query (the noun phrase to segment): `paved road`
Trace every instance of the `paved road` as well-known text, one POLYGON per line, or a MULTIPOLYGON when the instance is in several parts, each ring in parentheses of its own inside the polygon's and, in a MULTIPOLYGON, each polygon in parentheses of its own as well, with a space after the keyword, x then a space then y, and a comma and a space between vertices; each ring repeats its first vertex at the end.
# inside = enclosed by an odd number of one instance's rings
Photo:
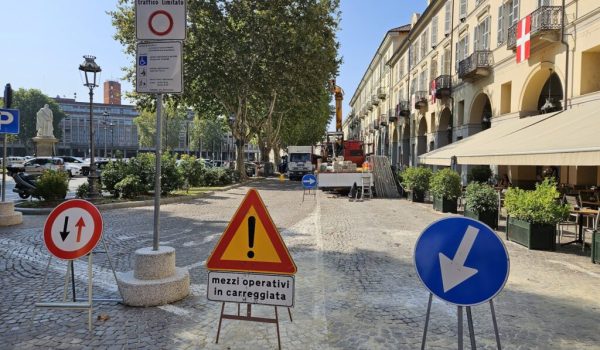
MULTIPOLYGON (((15 185, 14 179, 10 176, 6 176, 6 201, 17 201, 22 200, 17 193, 13 192, 13 189, 15 185)), ((70 179, 69 184, 69 190, 67 194, 67 198, 74 198, 78 186, 85 182, 87 182, 87 178, 83 177, 75 177, 70 179)), ((1 188, 1 176, 0 178, 0 190, 1 188)))
MULTIPOLYGON (((296 278, 296 302, 291 323, 280 307, 282 346, 286 349, 419 349, 428 295, 416 276, 412 263, 412 254, 416 237, 428 224, 443 215, 432 211, 430 206, 395 200, 376 199, 363 202, 352 202, 323 192, 303 202, 299 183, 268 180, 256 184, 298 267, 296 278)), ((0 229, 0 327, 3 349, 54 348, 251 349, 277 349, 274 325, 224 321, 220 344, 214 344, 220 304, 207 301, 205 261, 247 189, 242 187, 188 203, 163 206, 161 244, 177 248, 177 265, 187 267, 191 273, 192 295, 179 302, 159 308, 133 308, 106 302, 97 305, 93 316, 109 315, 108 321, 95 320, 93 333, 87 333, 85 313, 77 311, 38 310, 32 322, 32 308, 48 257, 39 236, 44 217, 28 217, 20 227, 0 229)), ((555 253, 531 251, 509 242, 507 246, 511 257, 511 274, 504 292, 497 297, 496 304, 503 346, 507 349, 599 349, 598 322, 600 315, 600 265, 593 265, 580 252, 580 246, 565 246, 555 253)), ((105 236, 119 271, 129 270, 133 249, 151 246, 152 207, 105 211, 105 236)), ((427 349, 456 349, 456 308, 435 300, 433 307, 427 349)), ((482 306, 473 307, 478 349, 495 349, 489 308, 482 306)), ((96 255, 94 265, 95 292, 98 296, 117 297, 117 290, 104 256, 96 255)), ((66 263, 53 261, 48 286, 42 293, 43 300, 60 300, 66 263)), ((83 260, 76 262, 79 294, 83 295, 86 265, 83 260)), ((257 315, 272 316, 274 308, 262 306, 253 308, 257 315)), ((234 305, 229 305, 225 310, 235 312, 234 305)))

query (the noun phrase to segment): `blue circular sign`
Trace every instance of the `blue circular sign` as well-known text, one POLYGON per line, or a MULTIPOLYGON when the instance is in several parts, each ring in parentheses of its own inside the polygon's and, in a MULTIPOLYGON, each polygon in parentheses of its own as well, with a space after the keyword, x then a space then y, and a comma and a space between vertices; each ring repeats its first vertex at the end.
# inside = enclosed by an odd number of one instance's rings
POLYGON ((317 187, 317 181, 316 177, 312 174, 307 174, 302 177, 302 184, 305 189, 313 189, 317 187))
POLYGON ((491 228, 483 223, 469 218, 461 217, 450 217, 436 221, 430 225, 422 232, 415 245, 414 258, 415 267, 418 275, 425 286, 432 294, 449 303, 461 306, 471 306, 481 304, 495 297, 503 288, 508 277, 510 264, 508 253, 502 241, 491 228))

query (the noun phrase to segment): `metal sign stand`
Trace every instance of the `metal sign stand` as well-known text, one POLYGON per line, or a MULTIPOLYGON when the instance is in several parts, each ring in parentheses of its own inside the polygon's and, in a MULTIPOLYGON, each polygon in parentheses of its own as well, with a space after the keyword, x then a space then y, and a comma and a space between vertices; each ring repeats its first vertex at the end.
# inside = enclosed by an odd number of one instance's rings
POLYGON ((314 196, 315 201, 316 199, 316 190, 314 189, 309 189, 303 188, 303 193, 302 202, 304 202, 304 198, 306 195, 310 196, 314 196))
MULTIPOLYGON (((457 318, 458 322, 457 326, 458 348, 460 350, 464 350, 463 339, 463 306, 457 306, 457 318)), ((476 349, 476 345, 472 315, 471 308, 470 306, 466 306, 467 321, 469 330, 469 334, 471 349, 476 349)), ((433 296, 430 292, 428 303, 425 323, 422 340, 421 350, 425 350, 426 339, 433 296)), ((501 350, 501 346, 499 334, 493 301, 491 298, 489 301, 497 346, 497 350, 501 350)))
MULTIPOLYGON (((32 315, 32 323, 34 322, 36 307, 44 308, 67 309, 79 309, 88 310, 88 330, 92 331, 92 320, 93 302, 103 302, 112 301, 122 303, 122 294, 116 278, 116 273, 109 254, 108 247, 103 237, 101 238, 105 250, 95 253, 105 253, 114 276, 121 299, 93 298, 93 274, 92 269, 93 251, 88 254, 88 294, 87 298, 76 298, 75 289, 74 260, 68 260, 63 293, 63 302, 36 302, 32 315), (71 280, 72 294, 72 301, 67 301, 69 279, 71 280)), ((53 257, 54 256, 50 255, 45 272, 43 281, 37 292, 36 301, 40 300, 41 291, 46 285, 50 267, 53 257)))
MULTIPOLYGON (((223 319, 227 319, 244 321, 248 321, 266 323, 275 323, 276 325, 277 336, 278 344, 278 349, 281 350, 280 334, 279 327, 279 322, 278 311, 277 306, 274 306, 275 314, 275 318, 270 318, 256 317, 251 315, 252 304, 247 304, 247 309, 246 316, 240 315, 240 304, 238 303, 237 315, 225 314, 224 312, 225 304, 223 301, 220 315, 217 334, 215 343, 218 344, 222 322, 223 319)), ((288 312, 291 322, 293 322, 291 312, 288 306, 288 312)))

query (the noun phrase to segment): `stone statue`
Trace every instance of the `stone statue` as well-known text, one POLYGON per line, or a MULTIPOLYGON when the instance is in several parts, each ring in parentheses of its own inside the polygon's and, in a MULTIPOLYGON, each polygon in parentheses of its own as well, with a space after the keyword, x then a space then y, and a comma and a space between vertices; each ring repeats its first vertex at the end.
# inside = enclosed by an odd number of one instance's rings
POLYGON ((53 131, 53 113, 48 104, 45 104, 43 108, 40 109, 37 113, 37 119, 36 128, 38 137, 49 137, 54 138, 53 131))

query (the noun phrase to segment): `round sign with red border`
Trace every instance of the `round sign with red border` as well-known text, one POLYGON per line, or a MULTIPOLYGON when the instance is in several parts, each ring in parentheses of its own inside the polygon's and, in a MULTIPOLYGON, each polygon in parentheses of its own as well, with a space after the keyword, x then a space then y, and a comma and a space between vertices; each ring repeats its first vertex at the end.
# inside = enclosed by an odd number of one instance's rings
POLYGON ((44 238, 44 243, 50 253, 58 258, 66 260, 71 260, 79 258, 87 254, 93 250, 99 242, 103 231, 103 220, 98 208, 91 203, 87 201, 79 199, 73 199, 64 202, 57 206, 50 214, 45 222, 43 234, 44 238))
POLYGON ((173 28, 174 22, 173 18, 170 13, 164 10, 157 10, 150 15, 148 21, 148 27, 152 33, 158 36, 164 36, 170 33, 173 28))

